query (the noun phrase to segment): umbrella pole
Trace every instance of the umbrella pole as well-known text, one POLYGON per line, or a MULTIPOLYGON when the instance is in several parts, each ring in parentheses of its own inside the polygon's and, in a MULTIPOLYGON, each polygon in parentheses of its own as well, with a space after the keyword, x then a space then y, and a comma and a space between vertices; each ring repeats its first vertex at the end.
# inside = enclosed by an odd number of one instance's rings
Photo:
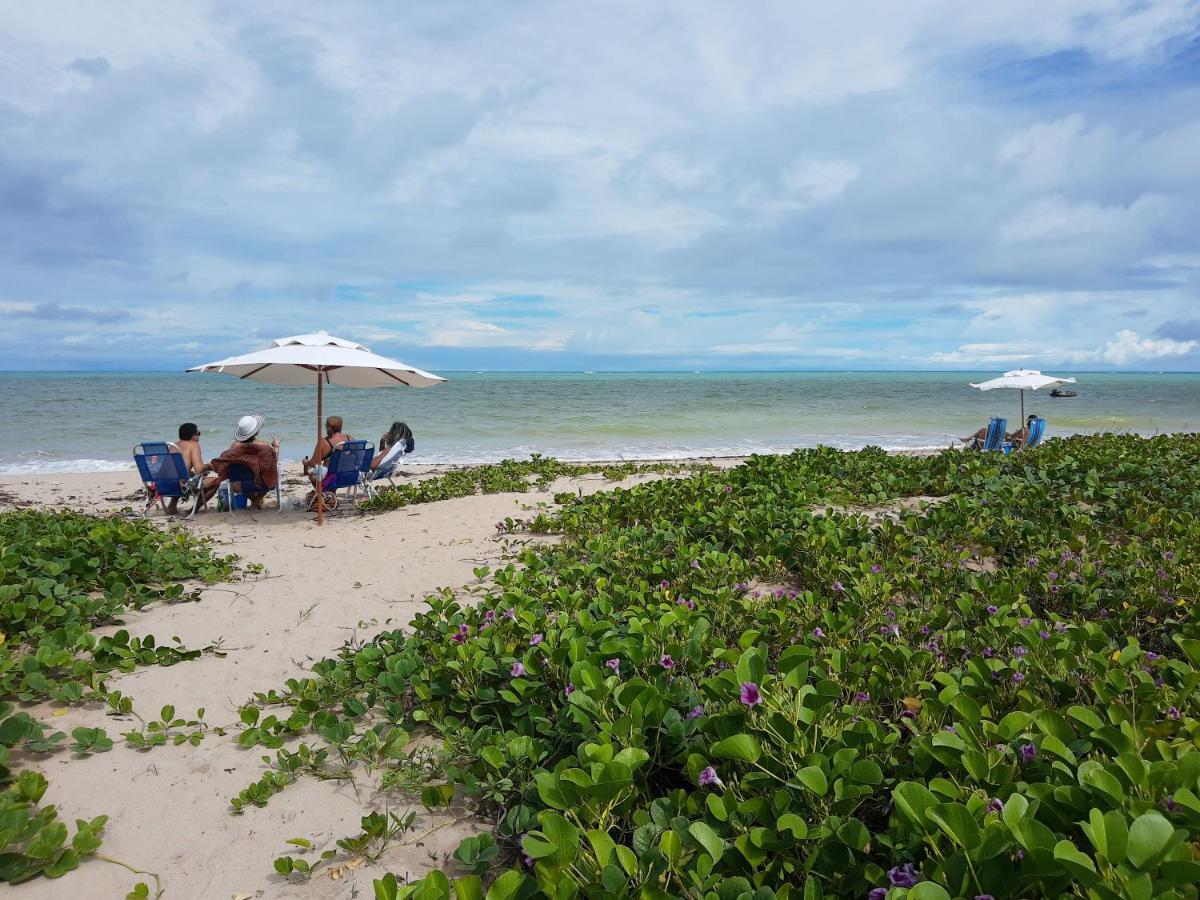
MULTIPOLYGON (((323 394, 322 373, 318 368, 317 375, 317 446, 319 447, 322 435, 322 424, 323 412, 322 408, 323 394)), ((318 472, 318 476, 316 480, 316 499, 317 521, 318 526, 323 524, 323 479, 318 472)))
POLYGON ((1020 427, 1023 428, 1025 420, 1024 403, 1024 389, 1021 389, 1020 394, 1021 402, 1021 406, 1020 427))

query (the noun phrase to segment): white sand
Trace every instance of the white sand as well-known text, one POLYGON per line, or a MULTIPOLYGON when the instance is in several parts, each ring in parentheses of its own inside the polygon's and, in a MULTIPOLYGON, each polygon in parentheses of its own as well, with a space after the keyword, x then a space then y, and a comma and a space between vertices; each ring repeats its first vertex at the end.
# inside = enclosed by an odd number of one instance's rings
MULTIPOLYGON (((200 603, 155 606, 125 617, 131 635, 153 634, 161 643, 177 635, 189 649, 220 643, 228 653, 166 667, 152 666, 109 678, 110 687, 132 697, 141 716, 154 719, 165 703, 189 719, 200 706, 210 727, 238 723, 238 708, 256 692, 282 687, 287 678, 303 676, 314 661, 334 655, 343 643, 407 624, 437 587, 474 584, 474 567, 498 564, 511 537, 498 538, 494 524, 506 516, 525 516, 530 505, 551 502, 552 493, 479 496, 419 505, 376 515, 335 512, 320 529, 306 512, 201 512, 186 527, 267 570, 261 577, 205 589, 200 603)), ((394 841, 378 863, 347 871, 337 881, 319 873, 309 884, 289 885, 273 871, 273 858, 295 851, 285 841, 296 836, 311 839, 319 850, 359 831, 359 819, 371 810, 419 811, 418 823, 405 841, 453 818, 427 815, 416 797, 375 794, 370 778, 359 782, 359 796, 349 784, 306 777, 272 798, 267 806, 232 815, 228 800, 264 773, 263 749, 241 750, 235 743, 238 727, 221 737, 210 733, 199 746, 166 746, 138 753, 118 737, 137 723, 113 718, 96 706, 70 709, 56 719, 44 705, 30 712, 68 733, 73 726, 103 726, 118 743, 111 751, 78 760, 67 752, 19 761, 43 771, 51 783, 43 802, 56 804, 64 821, 106 814, 110 817, 100 854, 158 874, 169 898, 296 897, 372 897, 372 880, 388 871, 418 875, 443 862, 475 825, 470 819, 446 826, 408 847, 394 841)), ((105 511, 131 505, 140 510, 136 472, 0 478, 0 509, 25 501, 105 511)), ((12 897, 123 897, 143 877, 101 860, 90 860, 57 882, 39 878, 10 890, 12 897)), ((599 475, 553 485, 555 489, 589 492, 614 486, 599 475)), ((297 473, 287 473, 292 496, 304 494, 297 473)))

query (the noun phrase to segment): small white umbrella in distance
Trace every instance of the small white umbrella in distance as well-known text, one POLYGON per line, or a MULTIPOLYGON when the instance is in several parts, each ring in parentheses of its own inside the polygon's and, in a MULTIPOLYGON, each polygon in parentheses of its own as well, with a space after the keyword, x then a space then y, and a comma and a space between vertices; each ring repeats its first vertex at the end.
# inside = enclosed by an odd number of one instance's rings
MULTIPOLYGON (((362 345, 321 332, 276 339, 269 348, 190 368, 188 372, 219 373, 286 386, 305 386, 317 383, 317 439, 319 444, 322 433, 323 405, 323 385, 330 384, 359 388, 404 386, 425 387, 444 382, 444 378, 374 353, 362 345)), ((317 502, 318 524, 323 521, 322 485, 317 481, 317 502)))
POLYGON ((1016 389, 1021 390, 1021 427, 1024 427, 1025 416, 1024 409, 1024 391, 1075 383, 1076 379, 1072 377, 1066 378, 1044 375, 1040 371, 1020 369, 1007 372, 1000 376, 981 383, 970 383, 970 386, 986 391, 1003 388, 1016 389))

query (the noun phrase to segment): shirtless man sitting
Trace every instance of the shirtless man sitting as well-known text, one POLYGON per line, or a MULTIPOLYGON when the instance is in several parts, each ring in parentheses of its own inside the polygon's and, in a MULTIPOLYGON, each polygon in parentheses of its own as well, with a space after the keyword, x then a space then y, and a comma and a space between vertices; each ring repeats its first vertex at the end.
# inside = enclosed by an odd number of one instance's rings
MULTIPOLYGON (((179 426, 177 445, 183 457, 187 471, 192 478, 192 484, 195 489, 200 485, 197 477, 211 470, 211 466, 203 461, 199 440, 201 433, 196 424, 188 422, 179 426)), ((172 497, 169 502, 167 508, 167 513, 171 515, 177 514, 178 498, 172 497)))

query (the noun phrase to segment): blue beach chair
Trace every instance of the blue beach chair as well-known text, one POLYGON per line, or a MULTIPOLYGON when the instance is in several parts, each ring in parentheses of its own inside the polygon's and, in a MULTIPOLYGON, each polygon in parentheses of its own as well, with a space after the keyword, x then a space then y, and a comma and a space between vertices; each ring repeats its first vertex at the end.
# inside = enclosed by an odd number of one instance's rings
MULTIPOLYGON (((356 498, 365 473, 370 473, 370 463, 374 455, 374 445, 365 440, 350 440, 340 444, 332 451, 327 464, 328 470, 322 482, 323 505, 326 510, 336 509, 339 501, 337 490, 341 488, 350 488, 351 497, 356 498)), ((315 507, 315 492, 309 503, 310 508, 315 507)))
POLYGON ((1027 439, 1023 446, 1027 449, 1035 447, 1039 445, 1045 436, 1046 424, 1046 420, 1037 416, 1029 426, 1029 434, 1027 439))
MULTIPOLYGON (((274 492, 277 500, 277 511, 282 511, 282 502, 281 479, 277 480, 276 487, 265 491, 258 485, 250 468, 240 464, 230 464, 229 469, 229 477, 221 483, 218 489, 218 493, 227 509, 232 513, 239 508, 238 498, 261 494, 274 492)), ((241 506, 246 509, 249 501, 241 506)))
POLYGON ((190 475, 182 454, 175 444, 164 442, 143 442, 133 448, 133 457, 140 476, 147 491, 147 503, 142 515, 147 514, 157 499, 165 512, 167 498, 179 500, 193 499, 188 519, 192 517, 201 504, 202 491, 193 488, 190 475))
POLYGON ((979 449, 986 451, 999 451, 1003 450, 1005 443, 1007 420, 1003 418, 992 417, 989 423, 987 432, 983 443, 979 449))

